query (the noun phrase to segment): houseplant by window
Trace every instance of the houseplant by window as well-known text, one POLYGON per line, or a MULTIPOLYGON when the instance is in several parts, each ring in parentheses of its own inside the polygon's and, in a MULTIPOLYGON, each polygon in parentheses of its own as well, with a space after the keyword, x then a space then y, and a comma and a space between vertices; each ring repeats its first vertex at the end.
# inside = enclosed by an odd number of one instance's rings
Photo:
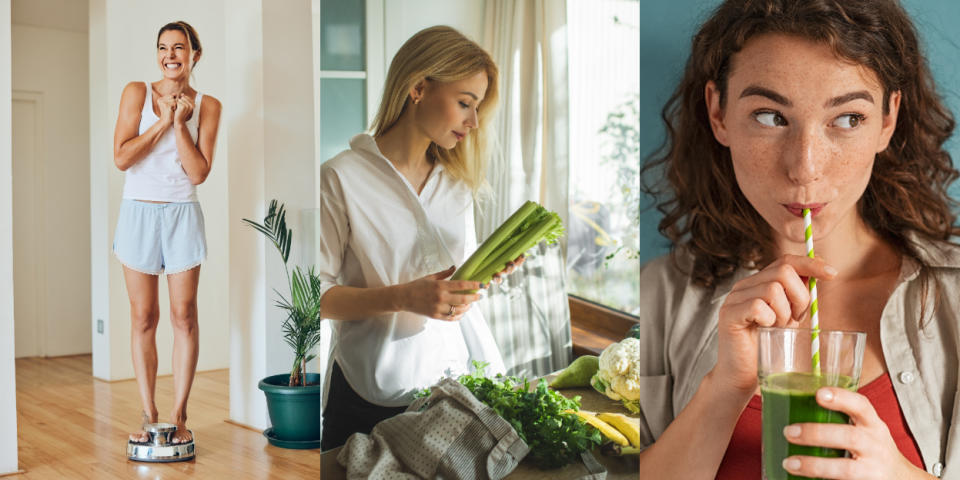
POLYGON ((291 273, 288 263, 292 239, 292 229, 286 227, 284 205, 272 199, 262 223, 246 219, 242 220, 266 236, 278 251, 283 261, 289 289, 288 297, 277 291, 279 298, 276 305, 287 313, 282 327, 285 341, 293 349, 295 358, 290 372, 266 377, 260 381, 258 386, 265 393, 272 427, 263 432, 272 445, 288 448, 319 448, 321 433, 322 385, 319 373, 307 373, 306 364, 316 356, 311 352, 320 340, 321 313, 320 308, 320 281, 312 266, 305 270, 298 266, 294 266, 291 273))

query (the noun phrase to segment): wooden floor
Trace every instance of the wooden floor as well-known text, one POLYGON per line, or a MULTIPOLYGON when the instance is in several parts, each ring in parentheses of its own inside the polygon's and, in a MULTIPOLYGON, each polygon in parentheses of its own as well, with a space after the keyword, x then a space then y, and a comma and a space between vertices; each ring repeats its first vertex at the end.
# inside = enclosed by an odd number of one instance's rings
MULTIPOLYGON (((25 472, 2 479, 115 479, 147 478, 256 479, 279 478, 287 479, 320 478, 320 450, 288 450, 269 445, 261 433, 228 423, 228 370, 198 373, 190 397, 188 427, 195 433, 198 455, 194 461, 164 464, 147 464, 128 461, 125 454, 128 433, 139 426, 140 404, 135 381, 103 382, 92 378, 90 355, 43 359, 27 358, 16 360, 16 390, 19 454, 19 468, 25 472)), ((167 419, 172 404, 172 377, 166 376, 157 380, 157 399, 161 422, 167 419)))

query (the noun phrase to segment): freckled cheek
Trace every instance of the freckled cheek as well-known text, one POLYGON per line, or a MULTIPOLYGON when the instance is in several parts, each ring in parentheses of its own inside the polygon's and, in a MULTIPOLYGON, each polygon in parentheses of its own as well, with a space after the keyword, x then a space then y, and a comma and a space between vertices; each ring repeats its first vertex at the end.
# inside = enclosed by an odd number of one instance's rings
POLYGON ((748 182, 756 184, 765 184, 774 178, 777 162, 781 154, 774 144, 766 142, 760 142, 740 143, 731 143, 730 151, 735 172, 741 184, 748 182))
POLYGON ((875 154, 871 145, 863 144, 851 144, 845 145, 831 153, 834 157, 829 170, 826 174, 833 179, 833 184, 839 187, 846 185, 852 186, 866 185, 871 175, 875 159, 875 154))

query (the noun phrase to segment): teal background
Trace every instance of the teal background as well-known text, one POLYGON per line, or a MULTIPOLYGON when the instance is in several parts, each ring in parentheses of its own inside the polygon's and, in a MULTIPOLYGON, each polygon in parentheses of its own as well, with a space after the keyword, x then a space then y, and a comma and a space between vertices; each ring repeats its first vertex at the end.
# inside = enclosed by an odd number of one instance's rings
POLYGON ((320 138, 321 152, 319 160, 324 161, 332 158, 344 150, 349 149, 349 140, 358 133, 366 130, 366 112, 365 79, 320 78, 320 96, 322 103, 320 118, 320 138))
MULTIPOLYGON (((640 38, 640 157, 642 162, 662 144, 664 133, 660 112, 682 74, 683 67, 689 54, 690 41, 699 24, 707 18, 714 7, 722 2, 715 0, 686 0, 678 1, 642 0, 640 38)), ((904 6, 912 17, 935 78, 939 92, 955 115, 960 119, 960 28, 960 2, 953 0, 901 0, 904 6)), ((661 216, 654 208, 643 208, 641 212, 640 253, 641 264, 668 251, 669 243, 656 229, 661 216)), ((960 144, 956 130, 946 145, 956 165, 960 156, 960 144)), ((960 185, 954 183, 950 190, 954 198, 960 198, 960 185)), ((646 207, 652 206, 652 201, 648 198, 646 207)))

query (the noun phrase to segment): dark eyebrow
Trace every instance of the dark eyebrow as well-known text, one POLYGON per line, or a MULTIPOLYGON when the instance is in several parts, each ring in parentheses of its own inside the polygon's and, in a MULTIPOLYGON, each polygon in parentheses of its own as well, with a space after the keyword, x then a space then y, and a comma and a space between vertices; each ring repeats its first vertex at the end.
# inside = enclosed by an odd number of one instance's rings
POLYGON ((467 91, 462 91, 461 94, 465 94, 470 96, 474 98, 474 100, 479 100, 478 96, 475 94, 471 92, 467 91))
POLYGON ((871 94, 864 90, 860 91, 852 92, 835 97, 826 102, 825 107, 836 107, 848 102, 858 99, 862 99, 874 104, 874 100, 871 94))
POLYGON ((755 95, 765 97, 777 103, 789 107, 793 104, 785 97, 769 89, 754 85, 750 85, 744 89, 740 96, 742 98, 755 95))

